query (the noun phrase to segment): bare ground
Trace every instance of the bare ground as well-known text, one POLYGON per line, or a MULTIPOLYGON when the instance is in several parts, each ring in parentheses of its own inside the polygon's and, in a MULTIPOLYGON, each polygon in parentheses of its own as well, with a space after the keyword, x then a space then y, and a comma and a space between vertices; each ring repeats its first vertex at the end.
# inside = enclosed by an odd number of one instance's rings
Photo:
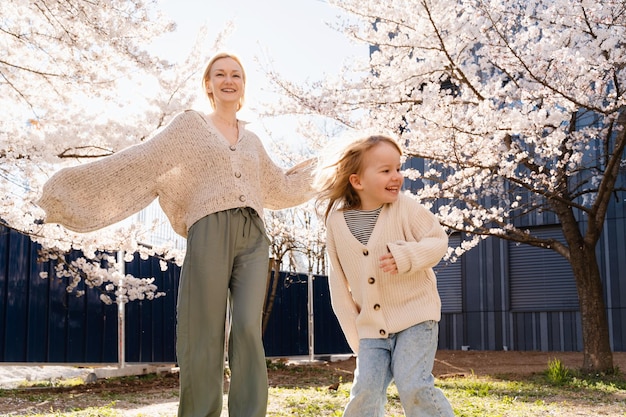
MULTIPOLYGON (((62 411, 82 409, 89 407, 102 407, 115 402, 115 410, 124 410, 124 416, 175 416, 178 399, 178 376, 176 372, 166 374, 98 380, 93 383, 71 387, 40 387, 0 390, 0 416, 44 414, 53 410, 62 411)), ((444 351, 437 352, 433 373, 437 378, 446 378, 454 376, 484 375, 514 378, 541 372, 547 369, 549 361, 559 359, 566 368, 579 369, 582 365, 582 354, 577 352, 455 351, 444 351)), ((348 382, 352 380, 356 359, 351 358, 343 361, 333 362, 316 361, 302 366, 302 371, 295 373, 282 366, 269 366, 269 381, 271 387, 330 387, 339 381, 348 382)), ((622 374, 626 373, 626 352, 615 352, 614 363, 622 374)))

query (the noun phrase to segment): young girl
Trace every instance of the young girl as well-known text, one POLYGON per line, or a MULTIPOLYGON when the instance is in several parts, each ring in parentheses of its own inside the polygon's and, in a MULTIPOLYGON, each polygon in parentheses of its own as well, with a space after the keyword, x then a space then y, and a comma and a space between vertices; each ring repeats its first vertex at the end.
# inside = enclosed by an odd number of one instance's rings
POLYGON ((402 151, 394 139, 384 136, 371 136, 350 144, 337 161, 321 171, 317 182, 319 190, 318 205, 326 204, 327 248, 331 266, 329 279, 332 305, 349 345, 357 355, 357 365, 349 402, 344 411, 344 417, 383 416, 387 389, 391 381, 395 381, 406 416, 455 416, 451 406, 441 391, 434 386, 434 378, 431 373, 437 346, 441 304, 432 267, 438 263, 447 250, 447 235, 433 214, 414 200, 401 192, 403 177, 400 172, 402 151))

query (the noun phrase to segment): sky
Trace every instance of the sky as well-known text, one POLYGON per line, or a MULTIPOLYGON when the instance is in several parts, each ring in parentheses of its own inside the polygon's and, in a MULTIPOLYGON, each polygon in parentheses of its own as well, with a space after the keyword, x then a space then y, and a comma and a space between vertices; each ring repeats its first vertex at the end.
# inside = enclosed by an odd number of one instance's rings
POLYGON ((192 46, 201 25, 208 21, 212 40, 226 26, 227 21, 232 21, 235 27, 226 42, 225 49, 238 55, 242 59, 247 75, 246 105, 239 115, 247 121, 254 122, 255 117, 251 110, 260 102, 267 99, 268 95, 262 91, 269 86, 255 59, 259 59, 263 62, 273 62, 273 67, 291 81, 321 80, 325 75, 337 73, 345 62, 356 56, 363 57, 368 54, 367 45, 354 43, 339 31, 328 26, 327 22, 337 25, 343 12, 322 0, 240 0, 233 2, 210 0, 160 0, 162 9, 178 24, 177 31, 160 40, 167 58, 174 60, 182 59, 192 46))

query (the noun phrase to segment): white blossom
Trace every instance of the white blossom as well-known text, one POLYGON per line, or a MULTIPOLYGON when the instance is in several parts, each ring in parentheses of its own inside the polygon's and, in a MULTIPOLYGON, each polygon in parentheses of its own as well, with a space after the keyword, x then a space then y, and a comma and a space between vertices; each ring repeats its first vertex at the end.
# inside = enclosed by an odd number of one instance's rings
MULTIPOLYGON (((152 0, 102 0, 70 2, 58 0, 3 0, 0 24, 0 43, 2 47, 0 95, 0 222, 28 236, 42 246, 40 261, 54 261, 57 265, 53 274, 39 273, 42 278, 63 280, 71 294, 81 295, 87 286, 101 292, 103 302, 116 302, 119 293, 127 300, 161 297, 150 278, 125 279, 125 291, 118 293, 116 275, 121 269, 115 258, 120 251, 128 263, 137 252, 142 259, 152 256, 180 265, 185 251, 166 246, 156 247, 151 244, 151 226, 128 221, 91 233, 73 233, 56 224, 40 224, 44 213, 35 203, 46 180, 58 169, 83 163, 145 140, 175 114, 192 106, 198 95, 198 74, 218 44, 210 44, 205 31, 199 34, 197 45, 190 45, 190 53, 186 60, 174 65, 147 51, 155 37, 173 30, 175 26, 159 12, 158 3, 152 0), (70 261, 67 254, 73 251, 82 251, 82 258, 70 261)), ((96 192, 106 193, 111 184, 103 183, 96 192)))
MULTIPOLYGON (((611 158, 624 165, 623 155, 612 155, 611 136, 624 127, 614 123, 625 105, 622 92, 626 83, 626 19, 621 2, 569 2, 564 0, 507 2, 492 0, 390 0, 330 0, 333 5, 349 13, 350 18, 337 26, 348 36, 373 48, 368 62, 351 63, 349 56, 343 71, 325 80, 298 84, 287 81, 277 71, 267 72, 284 98, 278 104, 267 103, 267 115, 294 114, 325 118, 352 132, 393 132, 403 146, 406 156, 424 160, 424 170, 405 169, 405 176, 421 184, 413 191, 419 201, 437 202, 437 215, 449 231, 462 231, 468 238, 460 247, 466 251, 488 234, 524 240, 524 234, 515 228, 515 219, 524 212, 539 214, 552 208, 547 202, 573 198, 572 204, 591 211, 599 190, 612 186, 602 170, 611 158), (566 187, 573 197, 562 194, 566 187)), ((321 131, 316 147, 337 140, 321 131)))

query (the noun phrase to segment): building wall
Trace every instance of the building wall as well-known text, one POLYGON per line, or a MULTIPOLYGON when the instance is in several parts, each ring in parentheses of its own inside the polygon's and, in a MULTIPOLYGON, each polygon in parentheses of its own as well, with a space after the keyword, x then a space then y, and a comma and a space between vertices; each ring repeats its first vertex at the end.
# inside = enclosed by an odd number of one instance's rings
MULTIPOLYGON (((485 240, 461 257, 456 266, 442 262, 437 268, 439 289, 442 300, 442 316, 439 345, 440 349, 460 349, 465 346, 477 350, 501 350, 582 351, 581 320, 576 286, 569 262, 553 251, 509 242, 493 237, 485 240)), ((611 346, 614 351, 626 351, 626 285, 626 248, 624 240, 626 235, 626 224, 623 218, 612 217, 606 222, 603 239, 597 249, 605 292, 605 301, 608 315, 611 346)), ((559 232, 559 225, 533 227, 535 233, 556 236, 559 232)), ((451 246, 460 240, 457 235, 450 238, 451 246)))
MULTIPOLYGON (((438 284, 442 302, 442 314, 439 347, 443 349, 460 349, 465 346, 476 350, 498 350, 503 349, 557 351, 582 351, 581 321, 576 284, 569 262, 554 251, 506 241, 492 236, 463 255, 456 264, 443 262, 437 266, 438 284)), ((608 318, 611 347, 615 351, 626 351, 626 192, 616 192, 609 205, 601 239, 597 246, 596 251, 603 283, 608 318)), ((514 216, 516 226, 530 229, 533 234, 552 237, 563 241, 559 220, 552 212, 540 211, 524 216, 514 216)), ((413 168, 421 172, 429 168, 428 162, 413 157, 405 162, 405 168, 413 168)), ((616 188, 626 188, 626 170, 622 169, 617 179, 616 188)), ((587 226, 585 214, 576 212, 580 227, 584 231, 587 226)), ((451 234, 450 247, 457 247, 462 239, 459 234, 451 234)), ((406 180, 405 186, 410 189, 417 189, 422 186, 419 182, 406 180)), ((596 122, 594 120, 580 120, 581 127, 596 122)), ((597 157, 592 148, 588 157, 592 159, 597 157)))

